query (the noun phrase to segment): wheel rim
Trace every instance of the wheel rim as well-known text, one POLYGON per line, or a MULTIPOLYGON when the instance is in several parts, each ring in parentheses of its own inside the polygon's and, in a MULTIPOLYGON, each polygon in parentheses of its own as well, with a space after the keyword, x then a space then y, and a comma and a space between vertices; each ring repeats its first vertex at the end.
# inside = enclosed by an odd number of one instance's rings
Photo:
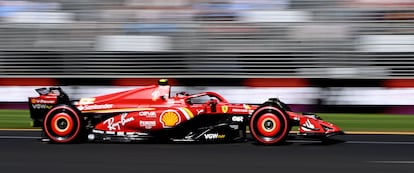
POLYGON ((266 113, 259 118, 257 122, 258 132, 263 136, 267 137, 271 137, 275 136, 280 129, 280 122, 279 118, 275 115, 271 113, 266 113))
POLYGON ((288 117, 284 115, 281 111, 274 107, 270 106, 266 106, 259 109, 253 114, 250 123, 250 127, 252 136, 260 143, 265 144, 275 144, 283 140, 287 135, 289 131, 288 117))
POLYGON ((71 108, 67 106, 58 106, 49 111, 45 118, 44 123, 44 131, 47 136, 51 139, 51 141, 59 143, 72 142, 78 135, 81 126, 79 117, 76 111, 75 111, 71 108))
POLYGON ((52 127, 51 129, 56 135, 63 136, 69 135, 73 128, 73 119, 66 113, 58 113, 52 119, 51 121, 52 127))

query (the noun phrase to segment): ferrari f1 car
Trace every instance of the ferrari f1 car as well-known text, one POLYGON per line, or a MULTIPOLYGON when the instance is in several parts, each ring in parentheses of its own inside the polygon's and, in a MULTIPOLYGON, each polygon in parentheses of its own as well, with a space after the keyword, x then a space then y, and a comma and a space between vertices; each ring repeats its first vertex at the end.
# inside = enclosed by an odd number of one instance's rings
POLYGON ((169 95, 171 91, 168 80, 158 80, 158 84, 100 96, 75 100, 70 100, 67 94, 59 87, 40 88, 36 89, 39 96, 35 97, 29 97, 30 114, 35 126, 43 127, 43 140, 55 143, 70 143, 84 141, 116 141, 120 142, 135 141, 155 141, 220 142, 246 141, 247 127, 253 139, 260 144, 270 145, 283 143, 294 125, 299 126, 298 135, 323 138, 344 133, 336 126, 323 120, 315 114, 293 112, 288 106, 278 99, 271 98, 261 104, 238 104, 230 103, 220 95, 214 92, 205 92, 194 94, 190 94, 183 92, 177 93, 173 96, 169 95))

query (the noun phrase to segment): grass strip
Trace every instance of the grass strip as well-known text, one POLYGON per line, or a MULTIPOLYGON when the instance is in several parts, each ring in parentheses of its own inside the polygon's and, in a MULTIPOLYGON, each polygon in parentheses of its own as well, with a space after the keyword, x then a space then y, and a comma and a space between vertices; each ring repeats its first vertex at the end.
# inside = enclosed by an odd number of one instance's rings
POLYGON ((343 114, 337 113, 333 114, 323 113, 317 114, 326 121, 330 122, 338 126, 345 131, 355 131, 378 132, 414 132, 414 115, 404 115, 382 114, 343 114))
POLYGON ((30 117, 29 110, 16 110, 0 109, 0 129, 33 129, 33 127, 31 125, 32 121, 30 117))

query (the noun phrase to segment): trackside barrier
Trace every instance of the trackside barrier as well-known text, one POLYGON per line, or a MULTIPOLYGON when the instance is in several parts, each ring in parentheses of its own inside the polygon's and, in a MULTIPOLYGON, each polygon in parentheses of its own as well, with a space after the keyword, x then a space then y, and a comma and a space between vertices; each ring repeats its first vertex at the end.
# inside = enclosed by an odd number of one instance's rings
MULTIPOLYGON (((378 80, 365 83, 352 80, 336 80, 332 81, 326 80, 271 78, 247 78, 249 79, 230 80, 226 84, 225 79, 170 79, 170 84, 174 86, 172 90, 172 94, 183 91, 194 93, 205 91, 214 91, 219 93, 226 97, 230 102, 251 103, 260 103, 270 97, 277 97, 292 105, 296 110, 304 112, 333 112, 366 113, 385 113, 414 114, 414 101, 406 97, 409 95, 414 95, 414 80, 410 79, 400 79, 378 80)), ((82 83, 86 80, 74 80, 69 83, 64 79, 38 78, 0 78, 0 93, 3 97, 0 100, 0 108, 27 109, 27 97, 36 95, 34 89, 39 87, 54 86, 61 86, 74 99, 82 97, 89 97, 153 84, 158 78, 135 78, 107 79, 102 83, 97 82, 93 85, 82 83)))

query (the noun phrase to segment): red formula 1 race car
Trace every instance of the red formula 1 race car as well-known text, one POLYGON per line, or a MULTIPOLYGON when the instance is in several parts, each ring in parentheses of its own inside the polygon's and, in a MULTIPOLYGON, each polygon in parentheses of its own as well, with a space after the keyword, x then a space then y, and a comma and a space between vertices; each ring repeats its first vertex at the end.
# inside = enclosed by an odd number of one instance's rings
POLYGON ((338 127, 325 121, 313 114, 298 113, 291 111, 289 107, 280 100, 271 98, 262 104, 258 105, 238 104, 230 103, 220 95, 214 92, 204 92, 196 94, 178 93, 174 96, 170 96, 170 86, 164 78, 155 85, 89 98, 81 98, 77 100, 70 100, 68 96, 60 87, 40 88, 35 90, 39 93, 39 97, 29 97, 30 113, 35 126, 41 126, 43 130, 43 140, 55 143, 69 143, 83 141, 116 141, 120 142, 137 141, 159 141, 218 142, 246 141, 246 128, 249 127, 252 138, 262 145, 281 144, 286 138, 293 126, 299 126, 298 135, 324 138, 343 133, 338 127))

